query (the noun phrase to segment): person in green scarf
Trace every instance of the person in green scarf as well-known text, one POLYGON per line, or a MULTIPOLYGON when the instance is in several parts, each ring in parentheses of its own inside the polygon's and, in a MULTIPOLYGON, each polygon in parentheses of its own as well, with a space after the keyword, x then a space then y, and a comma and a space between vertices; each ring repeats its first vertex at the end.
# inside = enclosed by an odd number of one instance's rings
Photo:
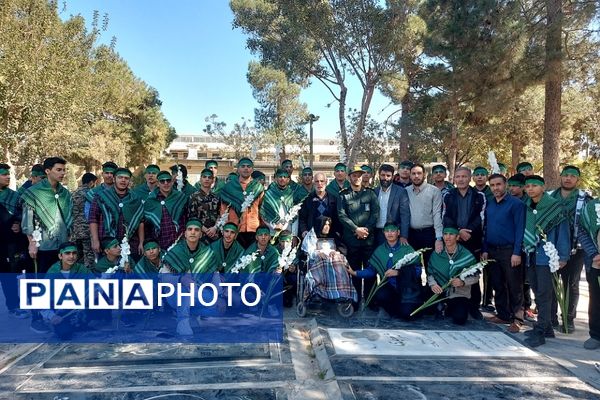
POLYGON ((383 229, 386 242, 377 247, 369 260, 368 267, 362 270, 354 271, 348 263, 347 270, 351 276, 361 279, 371 279, 378 275, 381 280, 388 280, 377 291, 373 298, 374 304, 383 308, 390 316, 408 320, 411 314, 421 303, 421 272, 420 257, 414 258, 410 263, 403 266, 399 269, 392 268, 401 258, 415 251, 410 245, 402 245, 399 240, 400 234, 400 227, 392 222, 387 222, 383 229))
POLYGON ((300 186, 297 182, 292 179, 293 177, 293 173, 294 169, 292 161, 290 159, 286 159, 281 162, 280 167, 281 169, 285 170, 288 174, 290 181, 289 185, 293 192, 295 192, 298 188, 300 186))
POLYGON ((38 272, 45 273, 58 257, 58 249, 61 244, 67 241, 69 230, 72 224, 72 199, 69 190, 61 184, 66 173, 66 161, 58 156, 45 159, 43 164, 47 178, 32 186, 22 194, 23 206, 23 213, 21 226, 23 231, 29 238, 29 253, 32 258, 37 260, 38 272), (33 237, 34 231, 41 232, 41 240, 37 244, 33 237), (39 230, 35 230, 39 225, 39 230))
POLYGON ((275 182, 269 186, 265 193, 260 209, 260 215, 263 222, 273 231, 280 231, 289 228, 289 223, 285 222, 283 219, 294 205, 294 192, 290 185, 290 178, 288 172, 283 169, 278 169, 275 174, 275 182))
POLYGON ((188 175, 187 167, 182 164, 175 164, 170 168, 174 183, 174 188, 177 190, 182 192, 188 197, 197 191, 195 187, 189 183, 187 179, 188 175), (180 170, 181 172, 182 186, 180 190, 179 175, 180 170))
POLYGON ((308 167, 304 167, 301 172, 301 183, 298 187, 294 194, 294 203, 296 204, 301 201, 305 199, 308 195, 314 191, 313 172, 312 168, 308 167))
POLYGON ((276 272, 279 267, 279 253, 277 249, 270 244, 271 239, 271 235, 269 227, 262 225, 257 228, 255 236, 256 237, 256 241, 246 249, 244 255, 247 255, 257 253, 257 259, 251 263, 241 272, 254 273, 264 272, 269 273, 276 272))
POLYGON ((475 188, 480 192, 484 193, 488 201, 493 200, 493 194, 487 182, 489 173, 487 169, 481 166, 477 166, 473 171, 473 180, 475 184, 475 188))
MULTIPOLYGON (((476 263, 476 259, 468 250, 458 243, 459 233, 458 227, 448 226, 443 229, 444 250, 440 253, 434 252, 429 259, 427 283, 433 293, 442 295, 446 298, 443 303, 446 305, 446 315, 451 317, 454 324, 460 325, 464 325, 468 318, 470 305, 471 289, 471 285, 478 283, 479 279, 479 273, 466 278, 462 280, 459 278, 453 278, 466 268, 471 266, 476 263), (441 287, 451 280, 451 285, 444 294, 441 287)), ((442 310, 439 306, 437 310, 442 310)), ((438 311, 438 316, 441 312, 442 311, 438 311)))
MULTIPOLYGON (((218 162, 215 160, 206 160, 204 168, 211 171, 214 177, 214 181, 212 182, 211 189, 212 193, 217 195, 225 184, 224 180, 218 177, 218 162)), ((199 181, 194 185, 197 190, 200 190, 201 182, 202 181, 199 181)))
POLYGON ((91 203, 96 195, 104 189, 112 187, 114 184, 114 175, 115 171, 119 168, 117 164, 111 161, 109 161, 102 164, 102 175, 103 183, 99 185, 88 191, 86 199, 91 203))
POLYGON ((215 258, 215 263, 220 273, 229 273, 237 261, 244 254, 244 249, 236 239, 238 231, 238 226, 230 221, 223 226, 223 236, 219 239, 211 244, 210 246, 213 251, 215 258))
POLYGON ((149 226, 145 229, 152 238, 156 239, 163 250, 169 248, 179 237, 185 222, 187 211, 189 197, 183 193, 173 189, 173 182, 171 174, 167 171, 161 171, 158 175, 159 186, 148 197, 144 205, 144 224, 149 226))
POLYGON ((23 192, 32 186, 40 182, 41 180, 47 178, 42 164, 34 164, 31 169, 29 179, 26 181, 18 188, 17 193, 21 196, 23 192))
POLYGON ((524 161, 525 162, 520 162, 516 167, 517 173, 522 173, 525 177, 529 176, 534 175, 533 166, 530 162, 524 161))
MULTIPOLYGON (((50 267, 45 277, 48 279, 84 279, 93 277, 91 271, 82 264, 77 263, 78 254, 77 245, 73 242, 66 242, 59 245, 58 256, 59 260, 50 267)), ((73 312, 70 310, 43 310, 41 313, 45 320, 49 322, 58 338, 63 340, 71 338, 73 334, 84 329, 89 321, 89 312, 86 310, 80 310, 73 312)))
MULTIPOLYGON (((121 258, 121 246, 119 240, 113 237, 104 237, 101 242, 101 247, 103 254, 93 267, 92 272, 99 274, 106 273, 110 269, 120 266, 121 258)), ((125 264, 125 270, 119 273, 125 272, 127 273, 132 271, 135 265, 135 261, 129 256, 128 260, 125 264)))
POLYGON ((247 157, 243 157, 238 161, 237 170, 237 176, 233 176, 229 182, 223 187, 219 194, 221 202, 220 215, 229 210, 228 222, 233 222, 238 225, 239 231, 237 239, 244 248, 248 247, 254 240, 256 230, 260 223, 260 214, 259 210, 264 194, 264 185, 257 179, 252 178, 254 167, 253 161, 247 157), (249 206, 242 211, 242 205, 249 206))
POLYGON ((350 188, 350 183, 347 179, 348 175, 347 170, 347 166, 343 163, 340 162, 335 165, 334 170, 334 179, 326 187, 327 193, 333 196, 337 199, 339 198, 339 193, 344 189, 350 188))
POLYGON ((586 253, 588 258, 588 262, 586 262, 586 277, 588 284, 589 291, 588 314, 589 338, 585 341, 583 345, 585 349, 592 350, 600 349, 600 234, 600 199, 596 199, 588 202, 581 214, 580 222, 580 226, 578 230, 578 239, 586 253))
MULTIPOLYGON (((561 203, 568 220, 571 240, 571 255, 565 267, 560 269, 559 273, 563 281, 565 291, 568 291, 568 304, 567 329, 562 327, 563 332, 573 333, 575 329, 574 320, 576 316, 577 305, 579 300, 579 282, 584 263, 585 251, 579 247, 577 242, 579 220, 586 203, 593 199, 584 190, 578 189, 578 185, 581 172, 578 167, 571 165, 567 165, 562 170, 560 176, 560 187, 547 193, 561 203)), ((552 320, 553 324, 558 324, 558 304, 555 296, 553 296, 552 309, 552 320)))
POLYGON ((144 206, 141 199, 130 191, 129 186, 132 174, 127 168, 119 168, 114 172, 115 184, 97 194, 91 204, 89 220, 92 248, 96 253, 100 253, 100 239, 107 236, 114 237, 120 242, 126 236, 132 250, 132 256, 137 261, 143 253, 144 227, 142 220, 144 213, 144 206))
POLYGON ((145 169, 144 178, 145 176, 145 182, 141 184, 136 186, 132 189, 132 193, 143 201, 144 203, 147 198, 158 186, 158 179, 157 177, 160 170, 159 166, 155 164, 149 164, 145 169))
POLYGON ((144 255, 134 267, 134 272, 144 278, 149 279, 155 279, 160 270, 162 257, 163 259, 165 253, 160 247, 158 243, 155 239, 146 239, 143 244, 144 255))
POLYGON ((168 250, 163 258, 163 265, 172 273, 182 274, 185 273, 202 274, 215 272, 217 269, 213 250, 201 242, 202 232, 202 223, 197 219, 190 219, 185 225, 184 239, 177 242, 173 247, 168 250))
POLYGON ((526 203, 527 208, 525 229, 523 245, 525 250, 529 281, 535 295, 535 300, 538 310, 537 322, 533 330, 526 332, 529 337, 524 342, 533 348, 544 344, 546 337, 555 337, 551 319, 552 298, 554 294, 552 273, 549 266, 550 260, 543 248, 545 241, 551 242, 555 247, 558 253, 560 268, 564 267, 570 256, 570 244, 569 225, 562 206, 560 202, 544 192, 545 181, 541 176, 533 175, 526 177, 525 189, 529 197, 526 203))
MULTIPOLYGON (((10 166, 4 163, 0 163, 0 273, 15 273, 20 272, 18 260, 22 258, 21 255, 27 250, 27 241, 21 231, 20 223, 22 210, 19 201, 19 195, 14 191, 9 188, 11 178, 10 175, 10 166)), ((4 294, 6 307, 10 316, 20 318, 26 318, 28 313, 19 309, 19 301, 16 281, 13 274, 10 280, 5 278, 1 280, 2 288, 4 294)))

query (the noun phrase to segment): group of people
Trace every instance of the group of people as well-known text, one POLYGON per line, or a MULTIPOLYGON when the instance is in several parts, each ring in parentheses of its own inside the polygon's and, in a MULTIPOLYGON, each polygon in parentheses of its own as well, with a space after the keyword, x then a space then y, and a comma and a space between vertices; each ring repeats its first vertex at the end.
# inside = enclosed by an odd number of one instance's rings
MULTIPOLYGON (((457 324, 464 324, 468 318, 482 319, 481 307, 494 313, 490 321, 507 325, 510 332, 520 332, 525 319, 537 319, 526 343, 535 347, 554 335, 554 327, 573 332, 579 293, 579 278, 584 264, 590 285, 589 338, 584 345, 590 349, 600 348, 600 254, 598 242, 600 227, 600 204, 577 186, 581 172, 574 165, 562 168, 560 188, 547 192, 543 177, 534 174, 531 163, 520 163, 514 176, 506 177, 506 167, 492 174, 484 167, 454 169, 453 185, 447 181, 448 170, 442 165, 433 165, 429 184, 425 165, 404 160, 396 171, 392 165, 383 164, 375 171, 367 165, 348 168, 343 162, 335 165, 330 183, 324 173, 302 168, 297 182, 292 179, 294 168, 292 160, 283 160, 273 176, 274 182, 267 186, 265 173, 255 170, 251 158, 238 159, 236 170, 224 180, 218 176, 218 161, 208 160, 195 186, 188 182, 186 166, 179 164, 162 171, 156 164, 145 167, 145 183, 133 187, 131 171, 112 162, 102 164, 102 184, 91 172, 83 175, 80 186, 71 194, 62 184, 68 162, 53 156, 32 169, 31 182, 16 192, 9 189, 10 166, 0 163, 1 260, 3 273, 20 271, 19 260, 35 259, 38 273, 87 270, 98 275, 124 263, 129 270, 144 274, 163 272, 182 273, 229 273, 243 255, 257 255, 241 272, 283 273, 293 289, 293 267, 282 272, 281 252, 313 230, 316 237, 332 239, 348 262, 347 270, 358 293, 358 301, 375 292, 370 307, 385 309, 391 316, 408 319, 427 297, 435 292, 445 299, 430 310, 440 317, 447 315, 457 324), (560 328, 550 269, 557 261, 543 246, 552 242, 558 255, 559 272, 569 293, 567 325, 560 328), (460 272, 480 260, 492 260, 484 269, 482 286, 478 274, 459 279, 460 272), (423 262, 418 257, 398 270, 394 268, 399 259, 424 248, 423 262), (126 242, 129 249, 126 262, 121 262, 121 249, 126 242), (373 290, 377 275, 387 283, 373 290), (534 292, 536 309, 532 309, 531 288, 534 292), (422 268, 426 270, 426 283, 421 280, 422 268)), ((7 307, 12 315, 22 318, 17 293, 4 286, 7 307)), ((53 316, 33 315, 32 327, 43 329, 44 319, 52 321, 53 316)), ((289 289, 283 302, 290 306, 295 290, 289 289)))

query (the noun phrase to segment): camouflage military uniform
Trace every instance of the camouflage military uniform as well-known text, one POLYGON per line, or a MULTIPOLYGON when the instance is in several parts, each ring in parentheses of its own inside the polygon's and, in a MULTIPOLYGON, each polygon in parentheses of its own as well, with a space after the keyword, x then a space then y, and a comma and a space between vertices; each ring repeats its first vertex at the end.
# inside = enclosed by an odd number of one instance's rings
POLYGON ((86 186, 81 186, 72 193, 73 207, 73 222, 71 236, 71 240, 77 244, 79 262, 84 264, 87 268, 92 268, 95 263, 95 254, 91 246, 91 239, 89 225, 87 215, 89 212, 90 205, 86 198, 90 188, 86 186))
MULTIPOLYGON (((188 210, 188 219, 193 218, 197 218, 202 223, 203 227, 209 228, 215 225, 220 216, 219 211, 220 202, 217 196, 212 191, 207 194, 204 191, 200 190, 191 195, 188 210)), ((203 234, 202 241, 208 244, 214 241, 203 234)))

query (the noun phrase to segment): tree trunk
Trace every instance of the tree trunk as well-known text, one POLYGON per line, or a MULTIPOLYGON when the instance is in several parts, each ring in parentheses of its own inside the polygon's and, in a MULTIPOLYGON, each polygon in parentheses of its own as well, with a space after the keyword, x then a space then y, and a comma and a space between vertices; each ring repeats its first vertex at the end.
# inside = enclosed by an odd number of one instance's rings
POLYGON ((448 161, 447 170, 448 168, 448 176, 453 178, 456 165, 457 156, 458 150, 458 145, 457 141, 458 137, 458 129, 456 121, 452 121, 451 132, 451 140, 449 148, 448 161))
MULTIPOLYGON (((361 103, 361 107, 359 119, 355 132, 349 145, 348 151, 349 155, 348 166, 352 166, 356 163, 360 150, 360 145, 362 141, 367 117, 375 87, 376 82, 375 82, 370 75, 367 79, 367 83, 364 89, 361 103)), ((371 71, 369 75, 373 74, 371 71)))
POLYGON ((546 30, 545 90, 545 110, 543 144, 543 171, 547 187, 556 187, 559 183, 560 134, 561 112, 562 56, 562 46, 561 35, 563 15, 562 10, 562 0, 546 0, 547 23, 546 30))
POLYGON ((401 118, 400 122, 399 145, 399 163, 403 161, 408 159, 408 142, 410 126, 409 121, 409 117, 411 109, 411 95, 408 89, 401 101, 401 118))
POLYGON ((521 153, 523 149, 523 144, 519 137, 516 127, 513 127, 511 138, 511 171, 516 173, 516 168, 520 160, 521 153))
POLYGON ((341 145, 344 150, 347 158, 348 152, 348 140, 346 127, 345 114, 345 108, 347 93, 347 89, 343 82, 338 79, 339 87, 340 85, 339 107, 338 114, 339 118, 340 130, 340 135, 341 145))

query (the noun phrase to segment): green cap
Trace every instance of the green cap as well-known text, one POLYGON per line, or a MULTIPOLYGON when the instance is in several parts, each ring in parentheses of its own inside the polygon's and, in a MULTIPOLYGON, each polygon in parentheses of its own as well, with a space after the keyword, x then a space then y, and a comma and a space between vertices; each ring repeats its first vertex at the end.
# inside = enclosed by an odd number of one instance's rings
POLYGON ((533 170, 533 167, 531 163, 527 162, 522 162, 518 164, 516 168, 518 173, 529 170, 533 170))
POLYGON ((279 238, 279 241, 292 241, 293 236, 292 234, 289 230, 285 230, 281 232, 278 238, 279 238))
POLYGON ((199 228, 202 228, 202 224, 198 219, 194 218, 191 218, 193 219, 188 220, 186 224, 186 229, 191 226, 195 226, 199 228))
POLYGON ((160 247, 159 246, 159 245, 156 241, 152 240, 147 242, 143 245, 143 246, 144 251, 146 251, 160 247))
POLYGON ((109 249, 114 247, 119 246, 119 241, 115 238, 105 238, 104 240, 103 238, 101 245, 104 250, 109 249))
POLYGON ((261 235, 266 234, 270 235, 271 233, 269 228, 265 226, 261 226, 257 228, 256 232, 256 236, 257 236, 261 235))
POLYGON ((369 166, 365 164, 361 166, 361 168, 364 172, 372 174, 373 173, 373 169, 369 166))
POLYGON ((160 168, 156 165, 155 164, 151 164, 146 167, 145 172, 147 174, 157 174, 160 172, 160 168))
POLYGON ((211 169, 206 168, 201 171, 201 177, 207 177, 205 176, 211 177, 215 176, 214 175, 211 169))
POLYGON ((132 175, 132 174, 130 170, 126 168, 120 167, 114 173, 115 176, 126 176, 131 177, 132 175))
POLYGON ((290 159, 286 159, 281 162, 281 166, 283 167, 287 165, 293 165, 292 161, 290 159))
POLYGON ((158 173, 157 178, 159 180, 167 179, 171 180, 172 178, 172 174, 171 176, 170 172, 166 171, 163 170, 158 173))
POLYGON ((242 157, 238 162, 238 167, 240 167, 244 165, 249 165, 247 166, 253 167, 254 165, 253 161, 250 158, 246 157, 242 157))
POLYGON ((338 171, 342 170, 346 172, 347 172, 347 166, 343 163, 340 162, 336 164, 334 168, 334 171, 338 171))
POLYGON ((207 160, 205 163, 205 168, 214 167, 218 167, 218 162, 215 160, 207 160))
POLYGON ((507 168, 505 164, 502 163, 498 163, 498 165, 500 172, 507 172, 507 168))
POLYGON ((444 227, 443 229, 443 233, 446 234, 453 234, 457 235, 459 234, 459 230, 457 228, 453 227, 444 227))
POLYGON ((434 174, 439 172, 446 173, 447 171, 446 167, 445 166, 441 164, 437 164, 432 167, 432 173, 434 173, 434 174))
POLYGON ((9 175, 10 173, 11 172, 7 169, 0 169, 0 175, 9 175))
POLYGON ((289 179, 289 173, 285 170, 280 168, 276 170, 275 175, 276 178, 281 177, 288 177, 289 179))
POLYGON ((484 167, 480 166, 477 166, 473 171, 473 175, 489 175, 489 171, 484 167))
POLYGON ((74 245, 69 245, 67 246, 63 246, 65 247, 60 248, 59 253, 61 254, 69 252, 73 252, 77 253, 77 247, 74 245))
POLYGON ((396 224, 392 222, 387 222, 384 226, 383 231, 399 231, 399 226, 396 224))
POLYGON ((568 165, 563 168, 560 175, 562 176, 571 175, 579 177, 580 175, 580 169, 577 167, 572 165, 568 165))
POLYGON ((304 175, 312 175, 313 173, 313 172, 312 168, 308 167, 306 167, 302 169, 301 174, 304 175))
POLYGON ((543 186, 545 185, 545 181, 544 178, 538 175, 532 175, 525 178, 525 185, 530 184, 534 185, 543 186))
POLYGON ((514 186, 523 187, 525 184, 525 178, 523 174, 519 173, 510 177, 507 182, 508 186, 514 186))
POLYGON ((238 232, 239 228, 238 227, 235 223, 231 222, 228 222, 223 225, 223 231, 228 230, 229 230, 233 231, 238 232))

